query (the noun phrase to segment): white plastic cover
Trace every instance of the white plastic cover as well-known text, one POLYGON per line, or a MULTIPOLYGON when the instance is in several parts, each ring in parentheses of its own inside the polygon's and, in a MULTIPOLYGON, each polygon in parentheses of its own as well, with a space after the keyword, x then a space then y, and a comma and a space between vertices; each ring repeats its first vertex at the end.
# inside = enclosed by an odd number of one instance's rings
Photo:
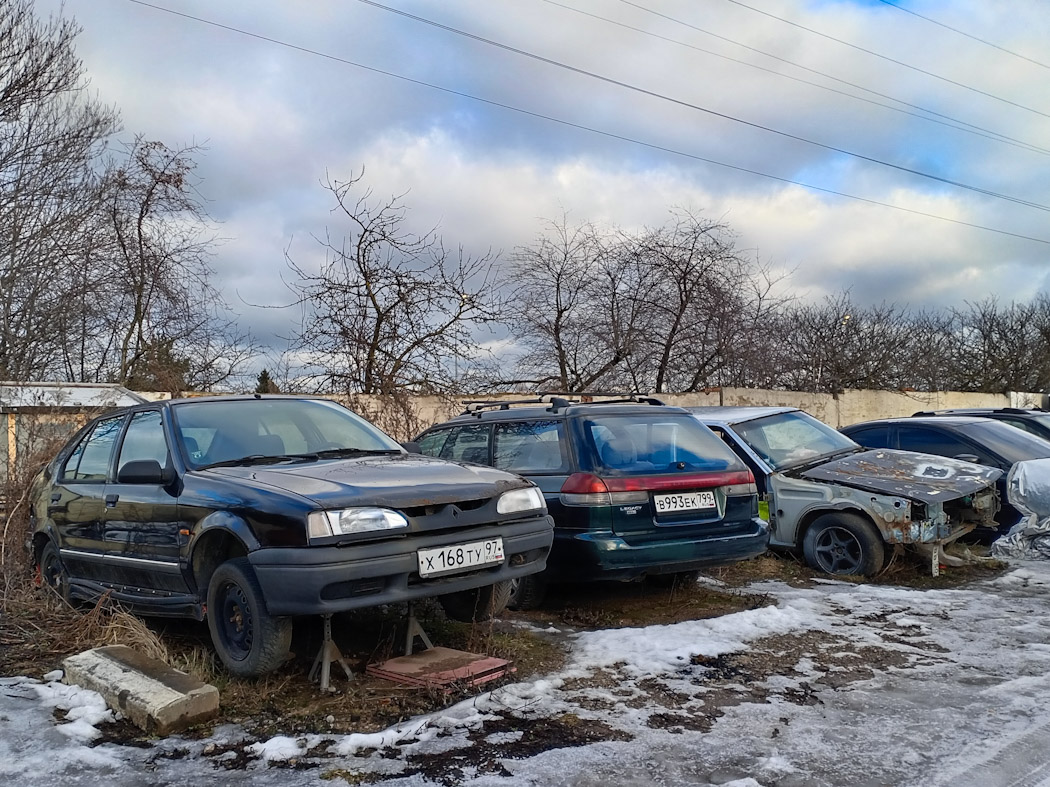
POLYGON ((1023 516, 1007 533, 992 544, 991 552, 992 556, 1037 559, 1050 559, 1050 459, 1035 459, 1016 463, 1007 476, 1007 499, 1023 516))

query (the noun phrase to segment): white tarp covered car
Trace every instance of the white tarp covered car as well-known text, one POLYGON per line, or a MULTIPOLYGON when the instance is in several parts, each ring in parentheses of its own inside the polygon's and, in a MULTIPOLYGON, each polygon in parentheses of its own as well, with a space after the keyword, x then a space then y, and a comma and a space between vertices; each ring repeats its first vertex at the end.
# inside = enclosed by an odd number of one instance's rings
POLYGON ((1021 514, 1021 518, 1008 533, 994 542, 991 551, 993 556, 1023 558, 1050 559, 1050 459, 1035 459, 1016 463, 1010 470, 1007 480, 1007 496, 1010 502, 1021 514))

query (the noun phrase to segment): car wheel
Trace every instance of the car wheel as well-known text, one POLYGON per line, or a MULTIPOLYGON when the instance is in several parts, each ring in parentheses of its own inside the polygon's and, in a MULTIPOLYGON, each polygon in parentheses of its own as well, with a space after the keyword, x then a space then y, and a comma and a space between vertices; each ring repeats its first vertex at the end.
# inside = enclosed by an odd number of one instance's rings
POLYGON ((813 568, 829 574, 850 575, 872 575, 881 570, 885 562, 885 543, 872 524, 858 514, 844 513, 824 514, 814 521, 805 536, 803 547, 807 563, 813 568))
POLYGON ((528 610, 538 608, 546 596, 546 581, 538 574, 529 575, 510 580, 511 592, 508 607, 514 610, 528 610))
POLYGON ((511 594, 510 580, 490 585, 440 596, 439 600, 448 618, 462 622, 485 622, 491 620, 506 608, 511 594))
POLYGON ((60 596, 65 603, 70 603, 71 597, 68 573, 54 544, 49 541, 42 550, 39 563, 41 579, 60 596))
POLYGON ((653 574, 646 577, 647 581, 654 587, 672 589, 684 589, 695 585, 700 575, 700 571, 686 571, 663 574, 653 574))
POLYGON ((291 643, 292 623, 290 618, 271 616, 266 610, 261 588, 248 560, 244 558, 237 558, 219 565, 212 577, 208 589, 208 623, 214 647, 220 658, 230 672, 239 677, 257 677, 272 671, 281 665, 288 657, 291 643))

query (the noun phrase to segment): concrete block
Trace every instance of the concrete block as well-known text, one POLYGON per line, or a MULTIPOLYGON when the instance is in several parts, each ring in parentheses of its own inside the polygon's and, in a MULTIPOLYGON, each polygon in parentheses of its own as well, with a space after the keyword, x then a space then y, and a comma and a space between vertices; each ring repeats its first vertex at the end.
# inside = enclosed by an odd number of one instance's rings
POLYGON ((217 689, 160 661, 147 657, 128 647, 119 645, 97 648, 69 657, 63 661, 66 682, 96 691, 104 697, 108 705, 148 733, 163 736, 218 715, 219 695, 217 689))

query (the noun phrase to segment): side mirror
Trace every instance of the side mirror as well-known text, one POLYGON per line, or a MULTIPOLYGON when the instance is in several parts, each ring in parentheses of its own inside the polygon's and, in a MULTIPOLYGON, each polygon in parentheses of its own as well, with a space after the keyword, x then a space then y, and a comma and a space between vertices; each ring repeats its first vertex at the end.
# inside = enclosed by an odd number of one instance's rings
POLYGON ((128 462, 120 468, 117 479, 118 483, 137 484, 150 484, 165 485, 173 480, 175 476, 173 469, 162 468, 157 460, 137 460, 128 462))
POLYGON ((967 454, 963 453, 965 454, 960 454, 953 457, 954 459, 975 464, 981 464, 979 457, 973 454, 967 454))
POLYGON ((418 442, 411 441, 401 442, 401 446, 410 453, 418 454, 422 454, 421 448, 418 442))

